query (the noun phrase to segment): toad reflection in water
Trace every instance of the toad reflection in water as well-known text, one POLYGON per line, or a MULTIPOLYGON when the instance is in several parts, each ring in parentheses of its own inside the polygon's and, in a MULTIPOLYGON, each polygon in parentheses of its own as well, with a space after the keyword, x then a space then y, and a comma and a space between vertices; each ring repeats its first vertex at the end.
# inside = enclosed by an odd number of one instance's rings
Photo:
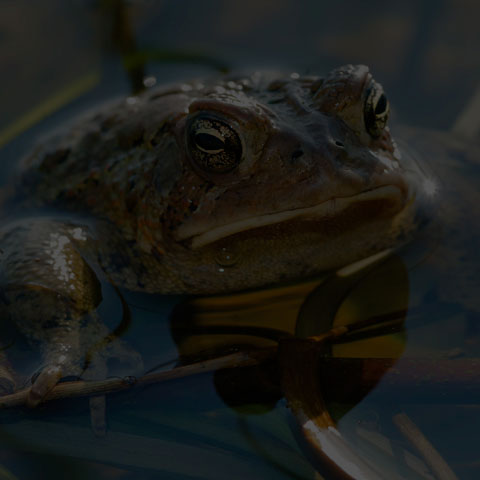
MULTIPOLYGON (((42 353, 42 367, 31 387, 27 403, 37 405, 62 377, 103 378, 108 375, 107 361, 118 358, 129 365, 131 375, 143 374, 142 357, 119 338, 113 338, 97 312, 105 285, 136 292, 204 295, 225 294, 313 278, 369 257, 408 246, 412 240, 433 234, 436 254, 430 258, 429 282, 434 279, 429 295, 446 303, 461 302, 472 315, 480 310, 479 299, 465 283, 471 282, 477 263, 469 260, 478 244, 478 233, 470 222, 480 202, 475 188, 461 182, 479 159, 479 146, 465 150, 460 142, 451 141, 446 150, 440 137, 406 131, 410 143, 427 144, 431 155, 423 161, 395 143, 387 126, 389 106, 385 93, 364 66, 345 66, 332 71, 325 78, 262 74, 156 88, 85 118, 69 131, 40 146, 24 161, 18 182, 5 202, 0 237, 3 311, 42 353), (468 243, 456 233, 471 224, 468 243)), ((6 394, 15 389, 15 376, 4 355, 1 382, 6 394)), ((101 431, 103 418, 93 419, 101 431)))

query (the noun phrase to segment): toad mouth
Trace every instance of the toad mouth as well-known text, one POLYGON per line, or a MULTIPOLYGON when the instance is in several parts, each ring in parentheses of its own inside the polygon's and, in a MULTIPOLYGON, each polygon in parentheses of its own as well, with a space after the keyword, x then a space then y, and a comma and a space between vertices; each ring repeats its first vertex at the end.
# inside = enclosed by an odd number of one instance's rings
POLYGON ((205 246, 232 235, 254 229, 292 220, 318 220, 335 217, 352 205, 365 202, 376 201, 380 201, 391 202, 397 206, 396 211, 401 211, 406 203, 406 199, 402 189, 394 185, 384 185, 373 189, 367 190, 355 195, 344 197, 336 197, 313 206, 301 208, 251 217, 215 227, 209 230, 191 237, 191 248, 197 249, 205 246))

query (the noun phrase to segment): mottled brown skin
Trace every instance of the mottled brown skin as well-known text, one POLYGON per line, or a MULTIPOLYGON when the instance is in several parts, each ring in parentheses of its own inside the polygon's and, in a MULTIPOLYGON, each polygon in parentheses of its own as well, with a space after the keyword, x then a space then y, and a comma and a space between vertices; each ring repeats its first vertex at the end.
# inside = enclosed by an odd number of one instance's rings
MULTIPOLYGON (((347 66, 333 71, 324 78, 289 76, 282 78, 257 74, 250 77, 164 87, 121 102, 83 120, 64 135, 42 145, 24 163, 19 184, 11 200, 14 221, 7 216, 0 233, 0 246, 3 251, 1 274, 7 311, 29 338, 41 343, 45 367, 31 388, 30 402, 35 405, 63 375, 103 376, 106 372, 105 359, 129 354, 118 341, 92 350, 108 333, 95 313, 101 298, 101 281, 132 290, 166 294, 175 293, 210 294, 253 288, 315 275, 350 263, 407 240, 415 225, 413 206, 419 174, 400 162, 389 132, 381 121, 369 130, 365 114, 367 99, 373 90, 382 91, 364 66, 347 66), (210 160, 212 154, 198 147, 204 117, 227 126, 221 132, 236 132, 236 162, 227 170, 206 167, 198 158, 210 160), (88 351, 91 358, 86 373, 83 365, 88 351)), ((133 364, 140 368, 140 359, 133 354, 133 364)), ((207 127, 208 141, 215 141, 207 127)))

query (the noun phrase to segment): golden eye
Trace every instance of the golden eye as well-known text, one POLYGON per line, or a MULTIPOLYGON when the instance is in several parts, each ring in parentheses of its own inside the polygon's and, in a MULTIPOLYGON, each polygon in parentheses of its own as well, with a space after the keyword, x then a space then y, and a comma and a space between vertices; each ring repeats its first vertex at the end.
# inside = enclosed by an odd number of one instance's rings
POLYGON ((224 121, 208 115, 199 115, 193 119, 188 128, 188 144, 191 156, 197 165, 205 171, 215 173, 225 173, 234 169, 240 162, 242 155, 242 147, 240 139, 238 135, 232 127, 224 121))
POLYGON ((389 103, 386 96, 383 91, 382 86, 374 82, 373 82, 367 93, 364 110, 364 119, 366 128, 369 134, 373 137, 379 137, 382 133, 387 123, 389 114, 389 103))

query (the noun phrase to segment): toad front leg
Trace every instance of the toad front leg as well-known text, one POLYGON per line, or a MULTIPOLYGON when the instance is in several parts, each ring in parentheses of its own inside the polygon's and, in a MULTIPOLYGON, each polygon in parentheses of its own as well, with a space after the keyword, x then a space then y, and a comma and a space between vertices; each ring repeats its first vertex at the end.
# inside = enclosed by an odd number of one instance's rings
MULTIPOLYGON (((85 228, 46 219, 26 219, 2 229, 0 244, 2 251, 0 277, 3 293, 2 298, 6 313, 31 343, 39 346, 42 356, 42 364, 29 392, 27 403, 31 406, 37 405, 58 382, 62 377, 71 376, 93 379, 104 378, 107 373, 107 362, 109 358, 128 357, 134 373, 138 374, 142 367, 140 356, 122 344, 120 340, 111 338, 108 330, 98 317, 96 310, 101 300, 101 285, 94 271, 85 260, 80 252, 88 247, 89 238, 85 228)), ((99 434, 104 427, 101 400, 91 400, 94 428, 99 434)))

